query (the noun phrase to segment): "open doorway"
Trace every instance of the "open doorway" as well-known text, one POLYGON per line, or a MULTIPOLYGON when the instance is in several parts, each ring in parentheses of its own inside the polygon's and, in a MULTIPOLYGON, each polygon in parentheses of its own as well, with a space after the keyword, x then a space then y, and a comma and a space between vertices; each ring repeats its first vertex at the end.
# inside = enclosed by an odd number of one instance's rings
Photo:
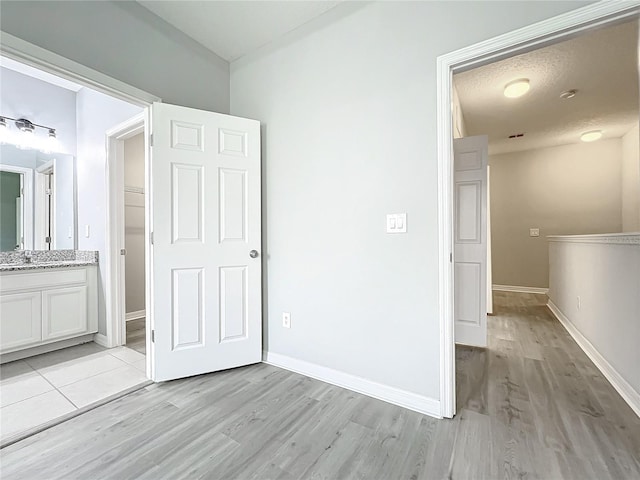
MULTIPOLYGON (((631 331, 635 294, 621 280, 638 274, 633 250, 619 245, 636 245, 640 239, 640 159, 638 155, 638 18, 583 32, 577 36, 453 75, 454 136, 488 134, 488 168, 492 174, 486 207, 492 222, 486 233, 492 244, 487 253, 494 281, 487 281, 487 295, 495 301, 495 317, 488 319, 487 349, 456 346, 457 408, 487 408, 489 395, 500 396, 501 385, 521 398, 529 398, 527 405, 505 395, 503 403, 535 417, 536 403, 552 397, 550 392, 531 391, 529 368, 539 368, 535 385, 556 385, 555 399, 569 395, 554 374, 577 378, 587 385, 586 371, 600 370, 599 378, 614 385, 606 391, 607 398, 615 396, 628 416, 639 411, 637 377, 627 365, 638 363, 635 347, 620 340, 631 331), (593 318, 609 318, 613 310, 616 319, 605 328, 593 318), (508 89, 518 82, 522 87, 522 95, 513 95, 508 89), (615 330, 616 347, 606 341, 615 330), (486 382, 484 389, 474 384, 474 379, 486 382)), ((596 413, 604 400, 587 388, 581 391, 580 401, 596 413)), ((546 414, 564 417, 562 400, 556 405, 546 404, 546 414)), ((457 277, 454 288, 458 299, 459 281, 457 277)), ((486 224, 488 215, 480 220, 486 224)))
MULTIPOLYGON (((13 197, 6 202, 13 216, 5 215, 3 198, 2 233, 12 238, 2 242, 2 269, 0 357, 1 369, 0 445, 5 445, 148 383, 145 354, 126 346, 126 342, 109 345, 105 340, 111 319, 105 309, 109 297, 109 246, 107 168, 105 141, 108 130, 137 115, 144 127, 144 107, 124 101, 9 58, 0 57, 2 101, 1 171, 16 174, 15 188, 1 188, 13 197), (4 220, 10 221, 13 228, 5 229, 4 220)), ((134 162, 144 182, 144 140, 141 154, 134 162)), ((142 228, 144 232, 144 196, 142 202, 142 228)), ((144 300, 145 290, 143 273, 141 291, 144 300)), ((119 192, 123 203, 125 193, 123 187, 119 192)), ((141 249, 144 260, 145 245, 141 249)))
POLYGON ((140 132, 124 140, 124 184, 125 250, 125 298, 126 346, 142 354, 146 353, 146 323, 145 302, 146 280, 145 249, 145 156, 144 133, 140 132))

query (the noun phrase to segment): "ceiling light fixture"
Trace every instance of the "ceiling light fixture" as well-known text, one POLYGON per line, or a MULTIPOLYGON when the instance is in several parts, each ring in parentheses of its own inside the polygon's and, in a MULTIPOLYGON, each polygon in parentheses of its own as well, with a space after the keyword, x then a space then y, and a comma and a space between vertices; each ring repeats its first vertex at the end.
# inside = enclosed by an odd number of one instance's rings
POLYGON ((504 88, 504 96, 508 98, 517 98, 525 94, 529 91, 530 87, 529 79, 523 78, 512 81, 506 84, 504 88))
POLYGON ((584 142, 591 142, 599 140, 603 135, 602 131, 600 130, 595 130, 593 131, 589 131, 582 134, 581 133, 580 139, 584 142))
POLYGON ((572 89, 563 92, 560 94, 560 98, 565 99, 571 99, 575 97, 577 93, 577 91, 576 89, 572 89))
POLYGON ((55 129, 47 126, 36 124, 27 119, 23 118, 16 119, 6 116, 0 116, 0 143, 9 143, 23 149, 35 149, 47 152, 58 151, 59 146, 55 129), (48 137, 36 135, 36 128, 39 128, 48 131, 48 137), (7 123, 8 120, 12 120, 19 131, 11 131, 7 123))

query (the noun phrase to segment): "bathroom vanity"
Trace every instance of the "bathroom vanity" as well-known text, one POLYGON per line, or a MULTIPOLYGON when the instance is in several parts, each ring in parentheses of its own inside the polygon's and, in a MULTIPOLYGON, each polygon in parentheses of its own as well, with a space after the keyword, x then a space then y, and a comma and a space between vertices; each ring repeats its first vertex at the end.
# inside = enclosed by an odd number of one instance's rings
POLYGON ((53 251, 4 253, 0 254, 0 361, 5 362, 91 340, 98 329, 97 283, 98 279, 98 270, 97 252, 85 252, 70 250, 53 251))

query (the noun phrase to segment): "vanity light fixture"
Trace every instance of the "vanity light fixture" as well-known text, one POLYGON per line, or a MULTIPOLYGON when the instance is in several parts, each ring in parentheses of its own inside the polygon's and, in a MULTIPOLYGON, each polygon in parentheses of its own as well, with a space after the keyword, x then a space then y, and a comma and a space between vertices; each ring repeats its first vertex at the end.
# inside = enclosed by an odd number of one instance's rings
POLYGON ((0 143, 8 143, 16 145, 18 148, 27 149, 31 148, 47 152, 57 151, 59 146, 55 129, 47 126, 36 124, 29 120, 24 118, 17 119, 6 116, 0 116, 0 143), (48 137, 41 137, 35 134, 37 128, 43 129, 48 131, 48 137), (9 120, 13 121, 18 131, 11 131, 7 122, 9 120))
POLYGON ((510 98, 517 98, 525 94, 529 91, 530 87, 529 79, 525 78, 521 78, 513 81, 506 84, 503 92, 505 97, 510 98))
POLYGON ((584 142, 591 142, 599 140, 603 135, 602 131, 600 130, 592 130, 594 131, 589 131, 582 134, 581 133, 580 139, 584 142))

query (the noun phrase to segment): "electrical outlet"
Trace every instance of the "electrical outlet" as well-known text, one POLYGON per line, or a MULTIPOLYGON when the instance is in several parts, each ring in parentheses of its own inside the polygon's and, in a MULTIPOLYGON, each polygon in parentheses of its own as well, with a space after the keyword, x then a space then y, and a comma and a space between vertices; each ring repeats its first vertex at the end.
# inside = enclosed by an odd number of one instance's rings
POLYGON ((282 317, 282 323, 284 328, 291 328, 291 314, 288 312, 283 312, 282 317))
POLYGON ((581 300, 580 296, 577 296, 577 310, 579 311, 581 308, 581 300))

